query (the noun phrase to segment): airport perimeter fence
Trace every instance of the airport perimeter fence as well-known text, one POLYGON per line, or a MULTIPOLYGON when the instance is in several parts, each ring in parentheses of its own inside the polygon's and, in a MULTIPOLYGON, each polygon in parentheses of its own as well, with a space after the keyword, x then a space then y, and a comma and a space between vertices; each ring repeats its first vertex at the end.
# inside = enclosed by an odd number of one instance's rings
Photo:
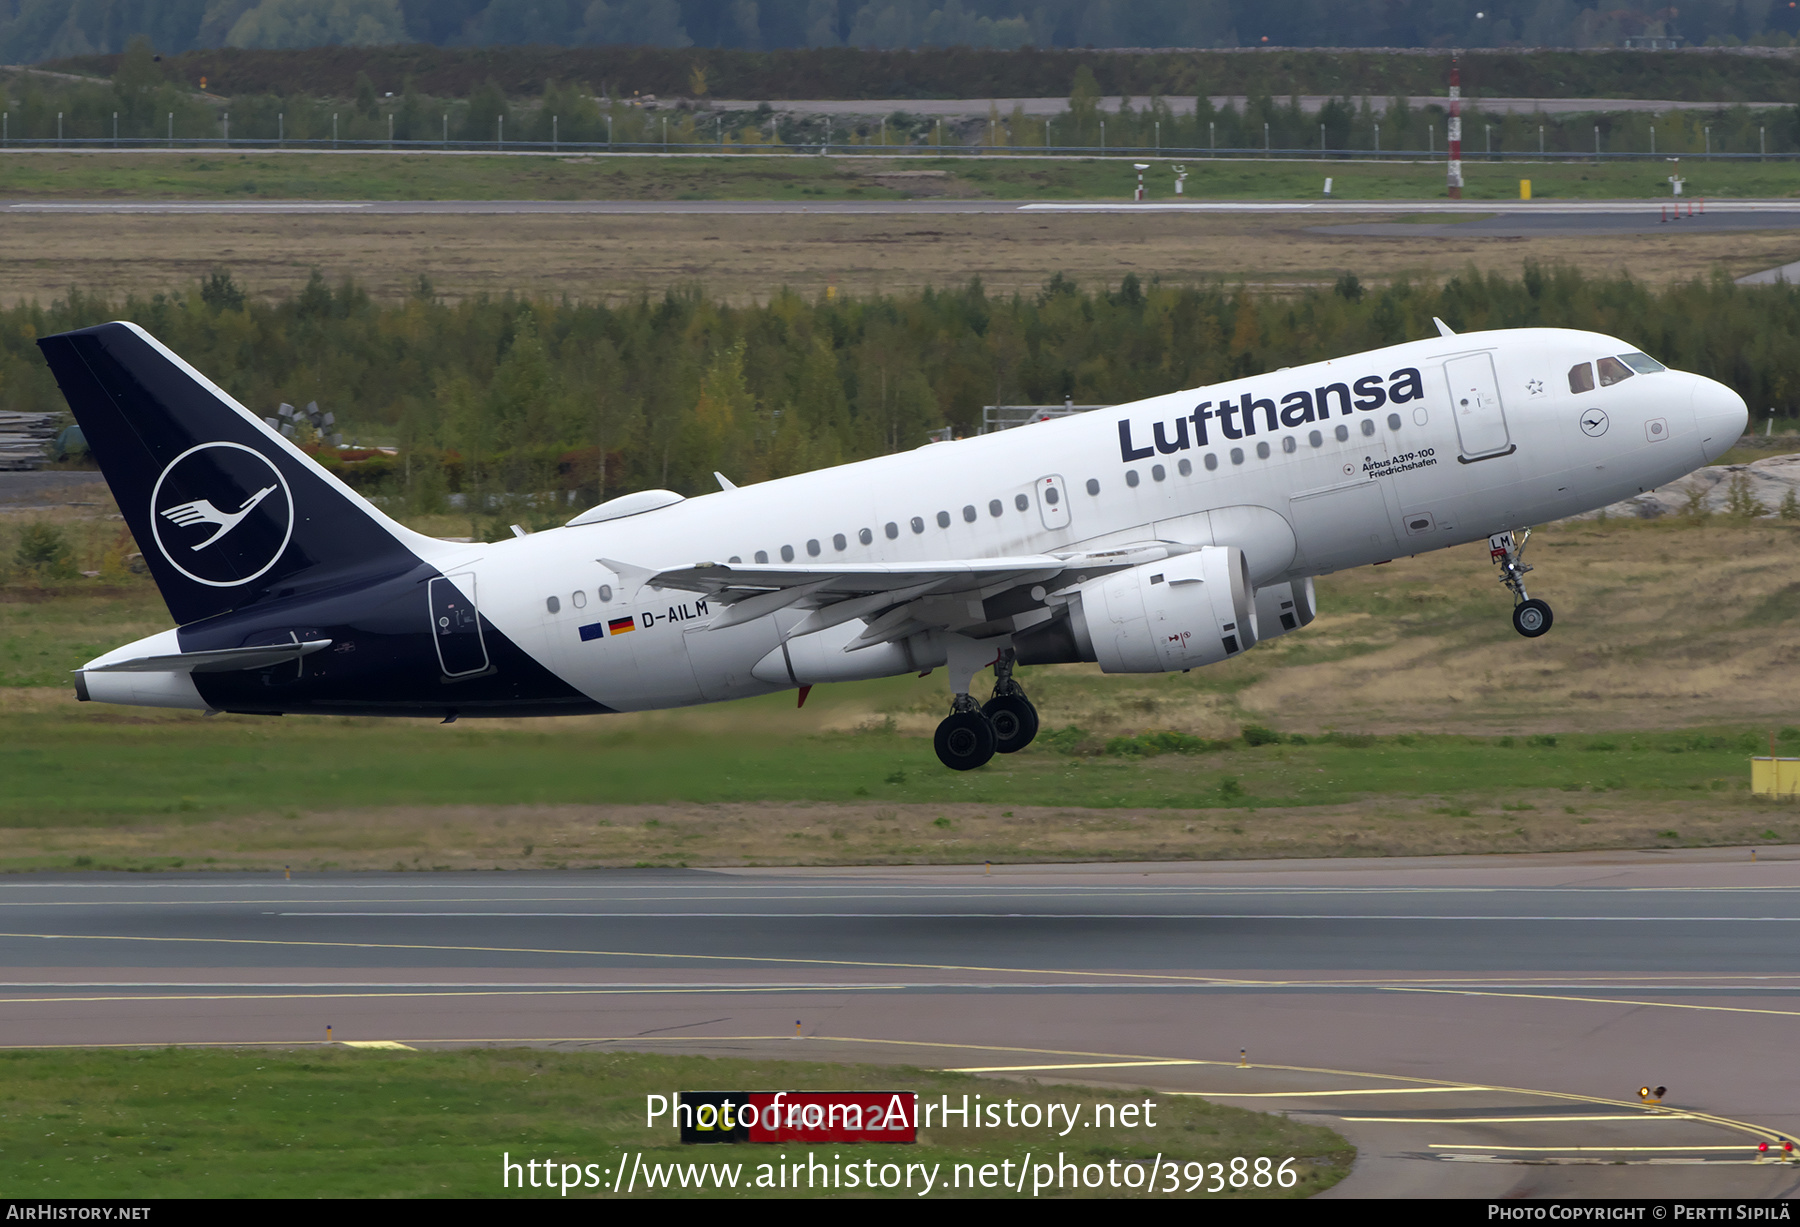
MULTIPOLYGON (((1443 148, 1382 150, 1340 148, 1075 146, 877 144, 829 142, 794 144, 679 141, 595 142, 503 140, 401 140, 196 137, 11 137, 0 122, 0 149, 304 151, 590 156, 602 154, 757 157, 830 156, 913 158, 991 157, 1104 159, 1167 161, 1241 160, 1410 163, 1447 161, 1443 148)), ((1465 163, 1593 163, 1626 161, 1785 162, 1800 160, 1800 151, 1724 151, 1585 150, 1581 151, 1472 149, 1465 147, 1460 158, 1465 163)))

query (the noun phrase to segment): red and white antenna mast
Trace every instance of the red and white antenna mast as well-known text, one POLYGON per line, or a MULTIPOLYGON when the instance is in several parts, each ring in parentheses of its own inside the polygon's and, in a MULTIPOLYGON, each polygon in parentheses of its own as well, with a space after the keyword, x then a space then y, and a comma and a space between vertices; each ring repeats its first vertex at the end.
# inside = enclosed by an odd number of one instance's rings
POLYGON ((1448 146, 1447 191, 1450 199, 1461 199, 1463 181, 1461 165, 1461 138, 1460 77, 1457 57, 1453 54, 1452 60, 1449 91, 1448 146))

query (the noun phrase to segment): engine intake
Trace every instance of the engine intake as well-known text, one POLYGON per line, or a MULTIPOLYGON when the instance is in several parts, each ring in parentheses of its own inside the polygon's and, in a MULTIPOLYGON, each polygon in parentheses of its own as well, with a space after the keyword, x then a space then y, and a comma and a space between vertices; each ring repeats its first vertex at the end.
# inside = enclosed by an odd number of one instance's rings
POLYGON ((1309 625, 1316 615, 1316 600, 1313 577, 1307 577, 1300 581, 1267 586, 1256 589, 1255 602, 1259 635, 1263 641, 1309 625))
POLYGON ((1219 662, 1244 652, 1258 641, 1256 608, 1243 552, 1234 546, 1209 546, 1179 556, 1145 564, 1081 585, 1070 609, 1072 630, 1085 659, 1096 660, 1106 673, 1141 673, 1183 670, 1219 662))

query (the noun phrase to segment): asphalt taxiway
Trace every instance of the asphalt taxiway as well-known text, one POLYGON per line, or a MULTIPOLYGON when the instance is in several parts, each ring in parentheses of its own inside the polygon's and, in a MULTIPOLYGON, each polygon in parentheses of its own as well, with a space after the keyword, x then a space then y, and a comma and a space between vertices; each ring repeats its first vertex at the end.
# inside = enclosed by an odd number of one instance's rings
POLYGON ((1360 1147, 1356 1170, 1334 1195, 1783 1196, 1800 1189, 1800 1171, 1757 1150, 1800 1133, 1791 1057, 1800 1026, 1800 850, 1632 853, 1382 861, 946 868, 305 876, 23 877, 0 883, 0 1045, 316 1044, 326 1038, 422 1045, 525 1044, 911 1063, 1053 1080, 1133 1085, 1301 1115, 1340 1130, 1360 1147), (1638 1102, 1643 1085, 1668 1087, 1661 1104, 1638 1102))

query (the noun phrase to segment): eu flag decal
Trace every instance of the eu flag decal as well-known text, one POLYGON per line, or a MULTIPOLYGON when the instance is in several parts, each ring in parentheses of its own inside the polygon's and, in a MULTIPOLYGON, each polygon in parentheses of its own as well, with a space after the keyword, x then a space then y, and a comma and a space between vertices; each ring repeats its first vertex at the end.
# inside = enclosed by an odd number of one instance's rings
POLYGON ((581 642, 585 642, 604 637, 606 627, 601 623, 579 626, 579 634, 581 642))

